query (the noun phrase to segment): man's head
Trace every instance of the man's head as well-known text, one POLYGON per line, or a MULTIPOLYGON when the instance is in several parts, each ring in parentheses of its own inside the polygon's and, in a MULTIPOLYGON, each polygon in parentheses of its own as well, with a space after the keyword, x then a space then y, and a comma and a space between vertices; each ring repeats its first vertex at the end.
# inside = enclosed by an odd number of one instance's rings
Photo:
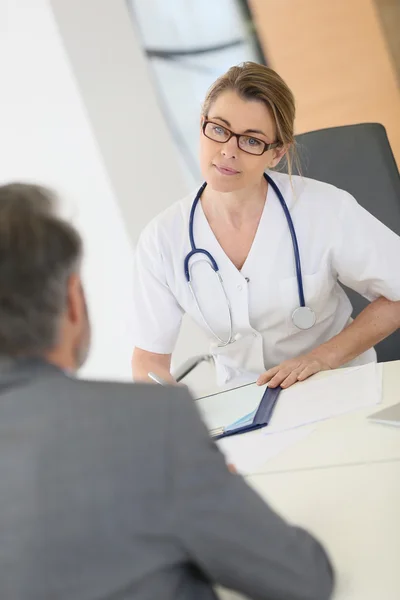
POLYGON ((16 183, 0 186, 0 356, 9 358, 30 357, 41 357, 66 369, 77 370, 85 360, 90 346, 90 327, 86 303, 80 277, 80 266, 82 254, 82 241, 75 229, 56 215, 55 196, 51 191, 39 186, 16 183))

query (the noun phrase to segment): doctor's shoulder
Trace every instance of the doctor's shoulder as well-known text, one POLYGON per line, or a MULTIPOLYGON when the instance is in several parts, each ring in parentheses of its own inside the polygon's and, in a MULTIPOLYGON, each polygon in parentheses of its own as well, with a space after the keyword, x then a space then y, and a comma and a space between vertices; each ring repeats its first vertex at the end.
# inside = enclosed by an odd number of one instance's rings
POLYGON ((356 199, 348 192, 329 183, 306 177, 292 174, 291 179, 286 175, 287 180, 286 185, 292 188, 293 200, 293 209, 300 208, 321 214, 326 218, 330 216, 337 218, 341 216, 345 211, 352 207, 358 206, 356 199))
POLYGON ((158 246, 160 248, 166 245, 174 244, 184 237, 188 237, 188 224, 191 205, 196 192, 194 192, 175 202, 151 219, 142 231, 139 237, 138 245, 149 244, 158 246))

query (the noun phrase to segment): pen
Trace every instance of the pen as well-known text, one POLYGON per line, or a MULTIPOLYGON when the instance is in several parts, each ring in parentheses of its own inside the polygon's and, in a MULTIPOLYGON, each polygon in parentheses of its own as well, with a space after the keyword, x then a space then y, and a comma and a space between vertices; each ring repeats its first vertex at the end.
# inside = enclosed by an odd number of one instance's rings
POLYGON ((153 372, 149 372, 148 375, 148 377, 158 384, 164 386, 168 385, 168 383, 153 372))
POLYGON ((223 427, 219 427, 210 430, 209 433, 211 436, 213 438, 221 436, 225 431, 225 428, 223 427))

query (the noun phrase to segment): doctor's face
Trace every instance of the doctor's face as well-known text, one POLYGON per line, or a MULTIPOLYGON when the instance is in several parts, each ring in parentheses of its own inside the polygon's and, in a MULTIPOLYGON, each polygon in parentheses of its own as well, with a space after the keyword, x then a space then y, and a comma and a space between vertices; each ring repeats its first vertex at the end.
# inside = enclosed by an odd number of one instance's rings
POLYGON ((233 91, 225 91, 219 95, 211 107, 205 119, 203 116, 200 143, 200 164, 203 177, 214 190, 222 192, 230 192, 258 184, 261 180, 265 170, 276 165, 284 153, 281 147, 268 150, 259 156, 255 153, 264 148, 262 142, 268 144, 276 142, 276 128, 273 116, 264 103, 256 100, 245 100, 233 91), (245 136, 240 140, 234 137, 225 142, 215 140, 228 138, 227 130, 245 136), (207 127, 206 133, 216 139, 210 139, 203 133, 203 125, 206 120, 211 122, 207 127))

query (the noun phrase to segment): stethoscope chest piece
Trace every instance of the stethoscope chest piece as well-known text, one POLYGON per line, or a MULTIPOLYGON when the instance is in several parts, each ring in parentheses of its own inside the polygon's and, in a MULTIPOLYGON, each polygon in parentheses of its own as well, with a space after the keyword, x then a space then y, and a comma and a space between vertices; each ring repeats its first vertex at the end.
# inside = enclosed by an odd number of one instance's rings
POLYGON ((316 316, 314 311, 310 308, 306 306, 300 306, 295 309, 292 314, 292 321, 295 326, 299 329, 304 330, 311 329, 314 325, 316 321, 316 316))

